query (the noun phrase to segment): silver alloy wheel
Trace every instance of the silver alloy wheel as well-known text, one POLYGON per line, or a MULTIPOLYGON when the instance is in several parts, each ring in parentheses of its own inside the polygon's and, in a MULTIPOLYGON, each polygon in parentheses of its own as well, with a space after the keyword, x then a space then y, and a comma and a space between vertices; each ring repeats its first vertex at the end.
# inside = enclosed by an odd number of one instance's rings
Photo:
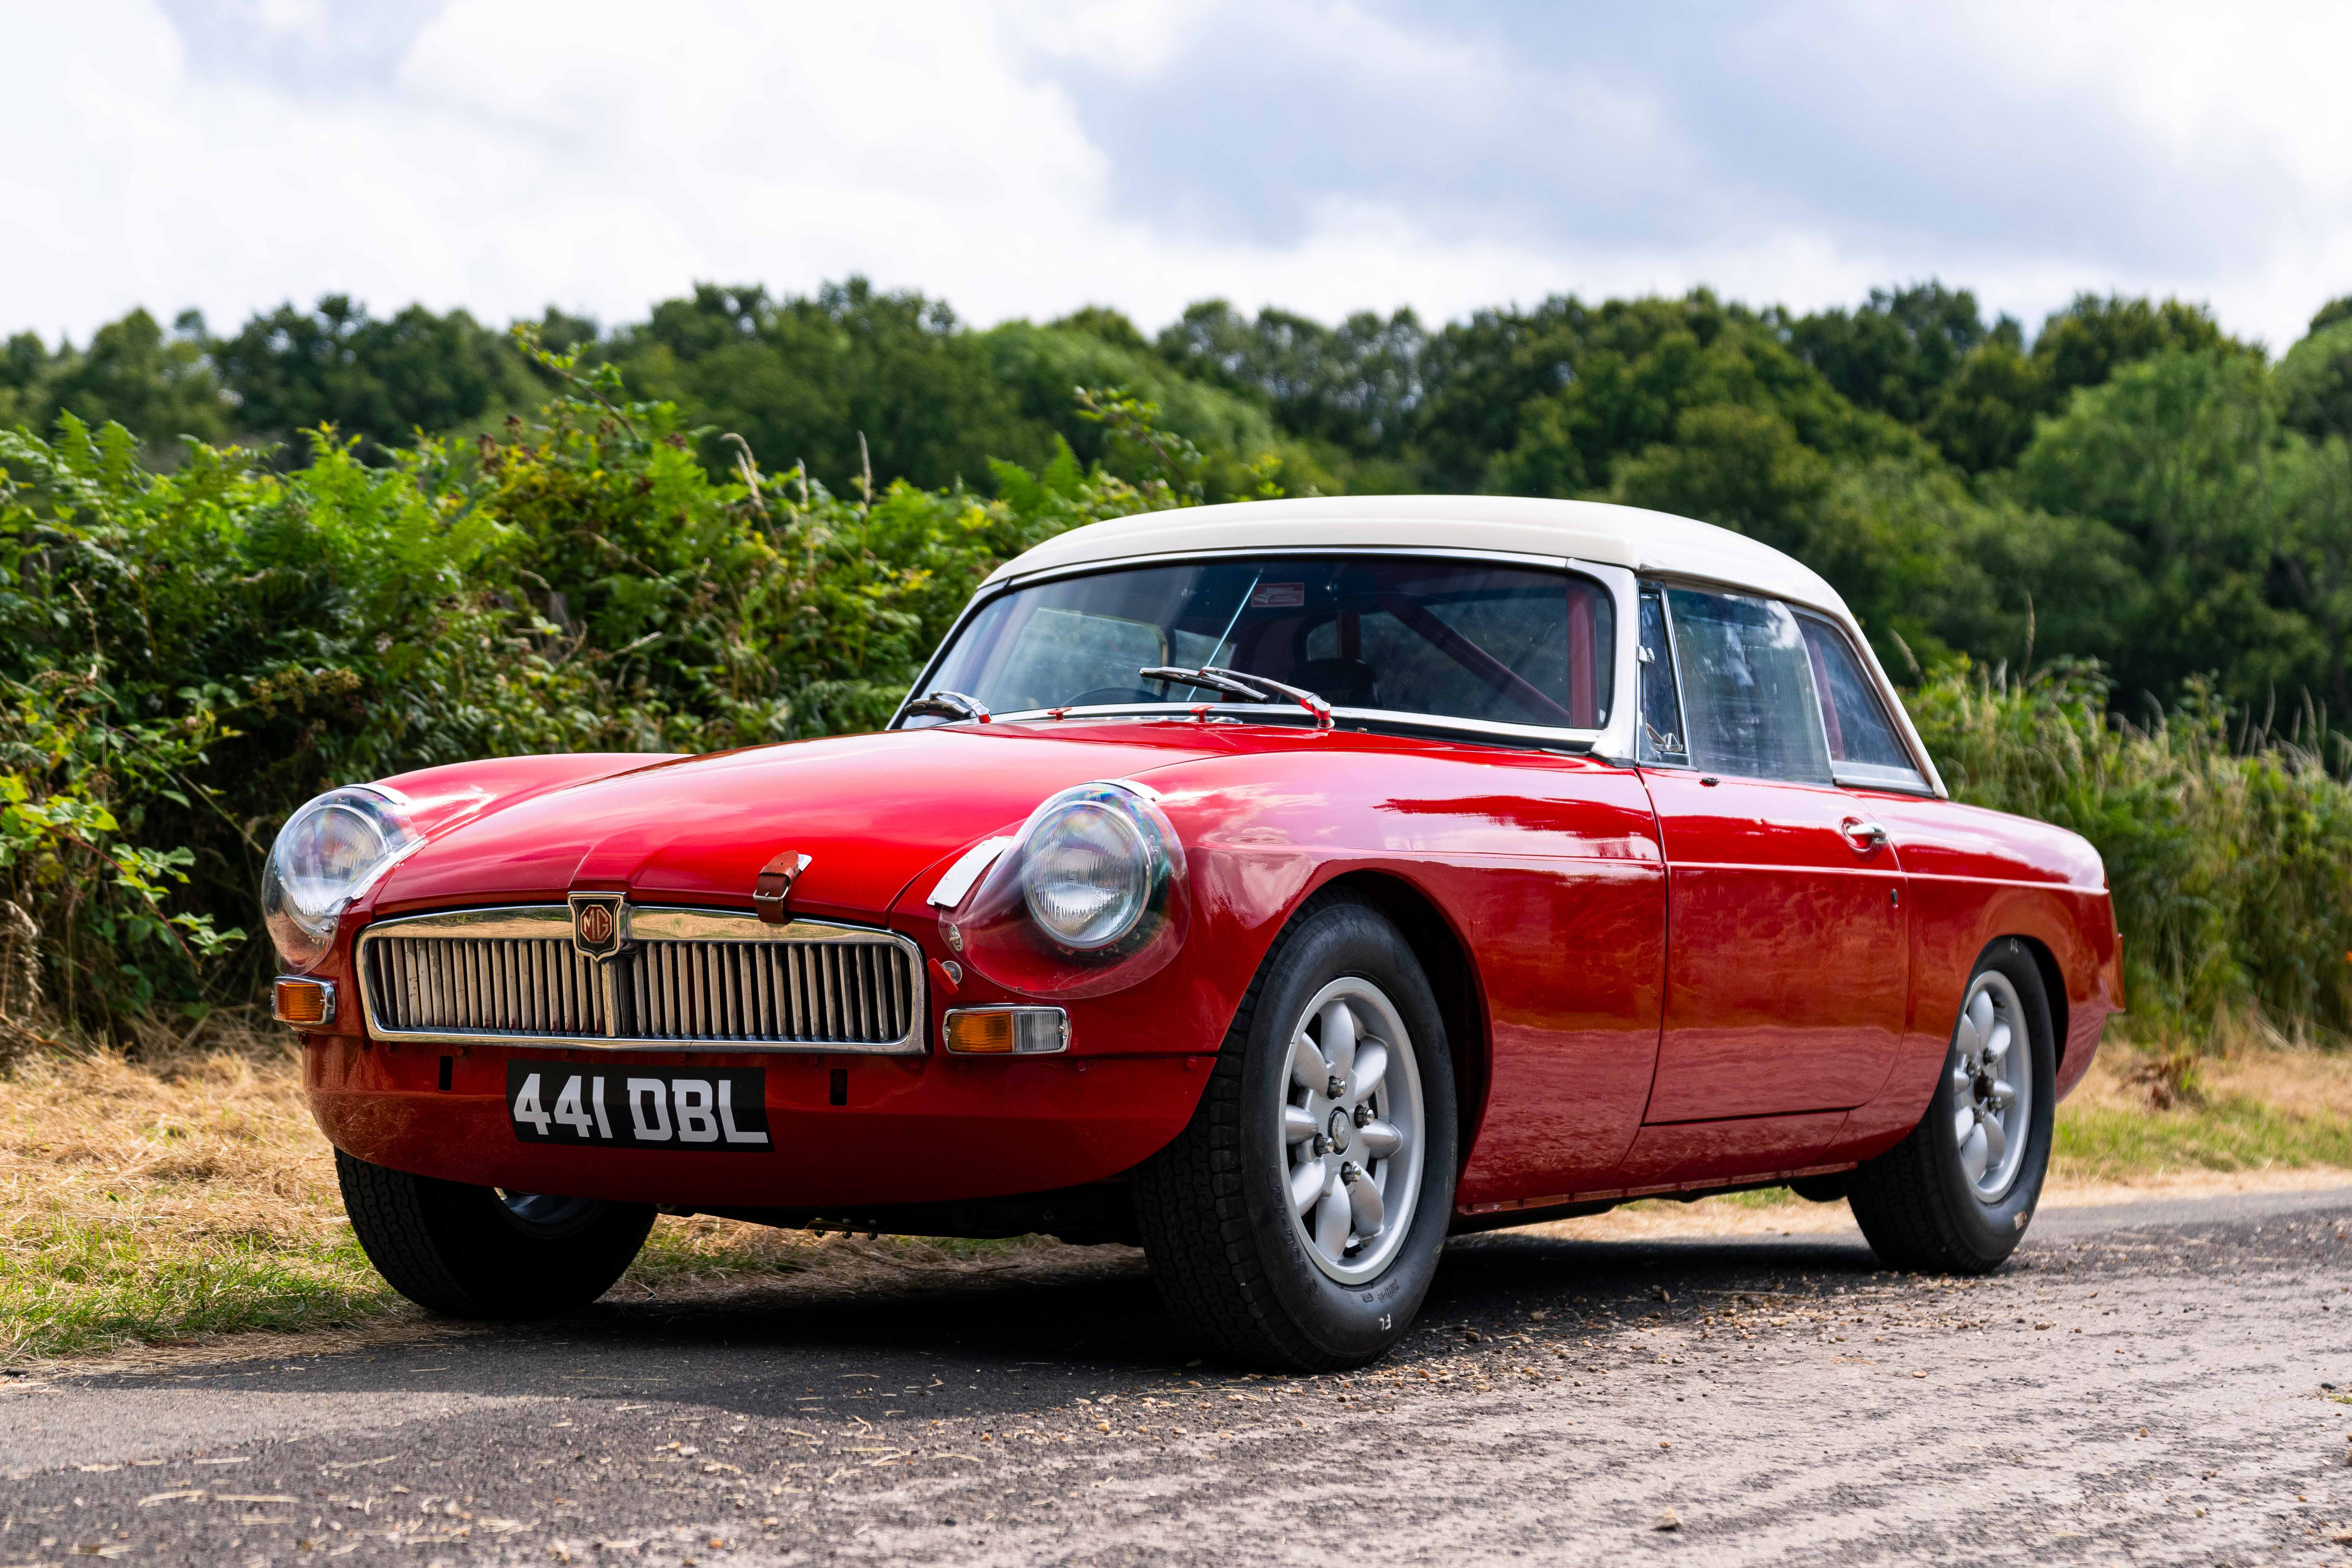
POLYGON ((1294 1226, 1309 1257, 1327 1276, 1345 1285, 1366 1283, 1384 1269, 1411 1226, 1423 1173, 1423 1142, 1421 1079, 1411 1037, 1397 1010, 1377 985, 1359 976, 1332 980, 1314 995, 1291 1031, 1288 1058, 1271 1109, 1282 1126, 1277 1155, 1294 1226))
POLYGON ((1966 997, 1955 1030, 1949 1068, 1957 1152, 1963 1177, 1979 1203, 2000 1204, 2015 1182, 2026 1154, 2032 1113, 2032 1043, 2021 1003, 2011 980, 1995 969, 1978 974, 1966 997))

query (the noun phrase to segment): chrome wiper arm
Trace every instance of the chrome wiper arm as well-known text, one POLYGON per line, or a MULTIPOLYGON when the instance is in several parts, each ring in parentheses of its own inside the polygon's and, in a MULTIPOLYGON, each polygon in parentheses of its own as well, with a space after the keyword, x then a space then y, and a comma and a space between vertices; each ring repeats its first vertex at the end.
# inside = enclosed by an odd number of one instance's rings
POLYGON ((1261 702, 1287 699, 1298 704, 1314 717, 1319 729, 1332 728, 1331 705, 1319 694, 1262 676, 1243 674, 1222 667, 1205 666, 1192 669, 1171 667, 1151 667, 1139 669, 1139 677, 1195 686, 1261 702))
POLYGON ((991 710, 975 698, 956 691, 941 689, 908 701, 902 711, 906 716, 918 714, 987 723, 992 720, 991 710))
MULTIPOLYGON (((1323 697, 1313 691, 1260 676, 1252 675, 1242 678, 1262 688, 1270 694, 1287 698, 1297 703, 1316 718, 1319 728, 1331 728, 1333 723, 1331 704, 1323 697)), ((1221 669, 1217 673, 1231 673, 1221 669)))
POLYGON ((1243 677, 1215 667, 1204 667, 1190 669, 1175 667, 1147 667, 1137 671, 1139 678, 1202 688, 1259 701, 1267 700, 1273 694, 1253 678, 1243 677))

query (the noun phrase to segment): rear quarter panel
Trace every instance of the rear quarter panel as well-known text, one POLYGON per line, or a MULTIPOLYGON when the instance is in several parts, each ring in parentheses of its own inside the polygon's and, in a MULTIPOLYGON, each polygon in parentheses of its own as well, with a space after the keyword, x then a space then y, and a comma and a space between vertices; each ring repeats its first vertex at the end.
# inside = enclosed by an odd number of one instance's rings
POLYGON ((1912 985, 1905 1038, 1895 1068, 1878 1097, 1852 1113, 1834 1153, 1838 1159, 1865 1159, 1899 1141, 1916 1122, 1933 1094, 1969 976, 1987 945, 2001 937, 2020 937, 2040 950, 2061 1040, 2055 1082, 2062 1097, 2079 1082, 2093 1062, 2106 1016, 2122 1007, 2119 947, 2103 865, 2089 843, 2063 828, 1960 803, 1905 795, 1873 793, 1857 796, 1888 830, 1900 859, 1911 901, 1912 985))

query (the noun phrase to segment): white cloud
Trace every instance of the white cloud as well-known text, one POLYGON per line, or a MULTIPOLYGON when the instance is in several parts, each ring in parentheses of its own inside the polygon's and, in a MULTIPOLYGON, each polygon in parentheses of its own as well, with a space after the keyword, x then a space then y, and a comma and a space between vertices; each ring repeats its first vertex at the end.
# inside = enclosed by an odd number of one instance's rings
POLYGON ((943 297, 975 321, 1112 302, 1150 326, 1210 293, 1324 314, 1410 304, 1432 319, 1566 289, 1591 297, 1708 283, 1731 297, 1818 306, 1930 272, 2031 317, 2085 286, 2210 297, 2229 326, 2284 346, 2323 299, 2352 289, 2352 101, 2334 89, 2352 24, 2336 12, 2093 11, 2021 3, 1934 14, 1868 1, 1771 13, 1666 62, 1595 24, 1591 47, 1538 58, 1502 21, 1343 1, 867 5, 450 0, 434 12, 394 3, 351 30, 319 0, 89 0, 0 11, 0 54, 22 63, 0 104, 0 142, 20 151, 0 172, 0 329, 87 331, 133 305, 203 308, 216 324, 334 289, 388 310, 415 298, 499 321, 553 303, 619 321, 700 279, 801 290, 855 271, 943 297), (1868 188, 1841 190, 1750 135, 1788 124, 1789 149, 1884 135, 1897 160, 1984 195, 1990 216, 1916 200, 1891 223, 1868 188), (2112 178, 2084 178, 2074 148, 2021 145, 2027 131, 1969 121, 1944 83, 1901 80, 1927 58, 2049 119, 2096 128, 2112 178), (1735 45, 1836 70, 1847 94, 1808 128, 1796 98, 1749 100, 1750 120, 1714 119, 1713 87, 1748 68, 1735 45), (1192 87, 1274 42, 1245 122, 1192 87), (1276 193, 1287 222, 1252 230, 1197 219, 1186 192, 1251 200, 1276 193), (1545 225, 1547 157, 1610 217, 1545 225), (1338 142, 1336 105, 1412 145, 1410 160, 1338 142), (1528 124, 1570 126, 1573 145, 1528 147, 1528 124))

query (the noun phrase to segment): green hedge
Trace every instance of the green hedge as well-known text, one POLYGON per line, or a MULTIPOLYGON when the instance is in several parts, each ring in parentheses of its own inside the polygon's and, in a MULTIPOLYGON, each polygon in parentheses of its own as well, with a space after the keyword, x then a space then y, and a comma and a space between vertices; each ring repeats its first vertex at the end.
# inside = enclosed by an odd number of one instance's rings
MULTIPOLYGON (((1037 471, 993 464, 994 497, 895 483, 877 494, 835 495, 800 472, 767 475, 727 433, 684 429, 673 405, 628 400, 619 374, 541 355, 563 391, 538 415, 467 442, 429 439, 371 466, 349 441, 321 431, 299 467, 249 450, 194 445, 169 473, 145 467, 128 431, 62 418, 53 439, 0 432, 0 1026, 108 1033, 250 997, 268 962, 251 909, 262 853, 290 810, 331 784, 470 756, 570 749, 708 750, 868 728, 881 722, 981 577, 997 563, 1066 526, 1236 490, 1272 493, 1280 458, 1225 475, 1132 396, 1082 392, 1078 405, 1113 460, 1082 468, 1066 447, 1037 471), (712 477, 712 442, 736 454, 732 476, 712 477)), ((1961 663, 1921 678, 1912 710, 1958 795, 2074 827, 2105 856, 2121 915, 2135 1014, 2156 1032, 2205 1032, 2220 1018, 2259 1016, 2286 1032, 2332 1039, 2352 1028, 2352 805, 2315 723, 2284 739, 2244 724, 2207 694, 2138 726, 2116 720, 2096 667, 2065 664, 2018 683, 1961 663)))
POLYGON ((706 751, 877 726, 986 571, 1048 534, 1080 522, 1198 499, 1200 455, 1150 428, 1152 407, 1109 395, 1087 402, 1108 436, 1163 471, 1141 484, 1081 468, 1066 450, 1036 473, 1000 465, 997 499, 894 484, 874 496, 837 497, 797 473, 762 475, 744 447, 732 480, 714 480, 669 405, 625 402, 618 377, 546 358, 568 386, 540 416, 467 444, 428 440, 373 468, 330 432, 290 470, 253 451, 195 445, 168 474, 142 467, 129 432, 62 419, 54 440, 0 431, 0 1020, 20 1034, 56 1020, 103 1034, 160 1012, 187 1013, 251 995, 268 962, 251 909, 262 857, 276 828, 299 804, 334 784, 481 755, 583 749, 706 751))
POLYGON ((2063 663, 2020 682, 1963 664, 1927 680, 1906 697, 1915 721, 1956 797, 2058 824, 2082 834, 2099 849, 2109 875, 2123 937, 2128 999, 2137 1034, 2209 1036, 2218 1023, 2262 1024, 2291 1037, 2333 1042, 2352 1030, 2352 794, 2339 772, 2345 748, 2309 715, 2283 737, 2199 691, 2175 710, 2135 725, 2109 710, 2110 688, 2095 666, 2063 663))

